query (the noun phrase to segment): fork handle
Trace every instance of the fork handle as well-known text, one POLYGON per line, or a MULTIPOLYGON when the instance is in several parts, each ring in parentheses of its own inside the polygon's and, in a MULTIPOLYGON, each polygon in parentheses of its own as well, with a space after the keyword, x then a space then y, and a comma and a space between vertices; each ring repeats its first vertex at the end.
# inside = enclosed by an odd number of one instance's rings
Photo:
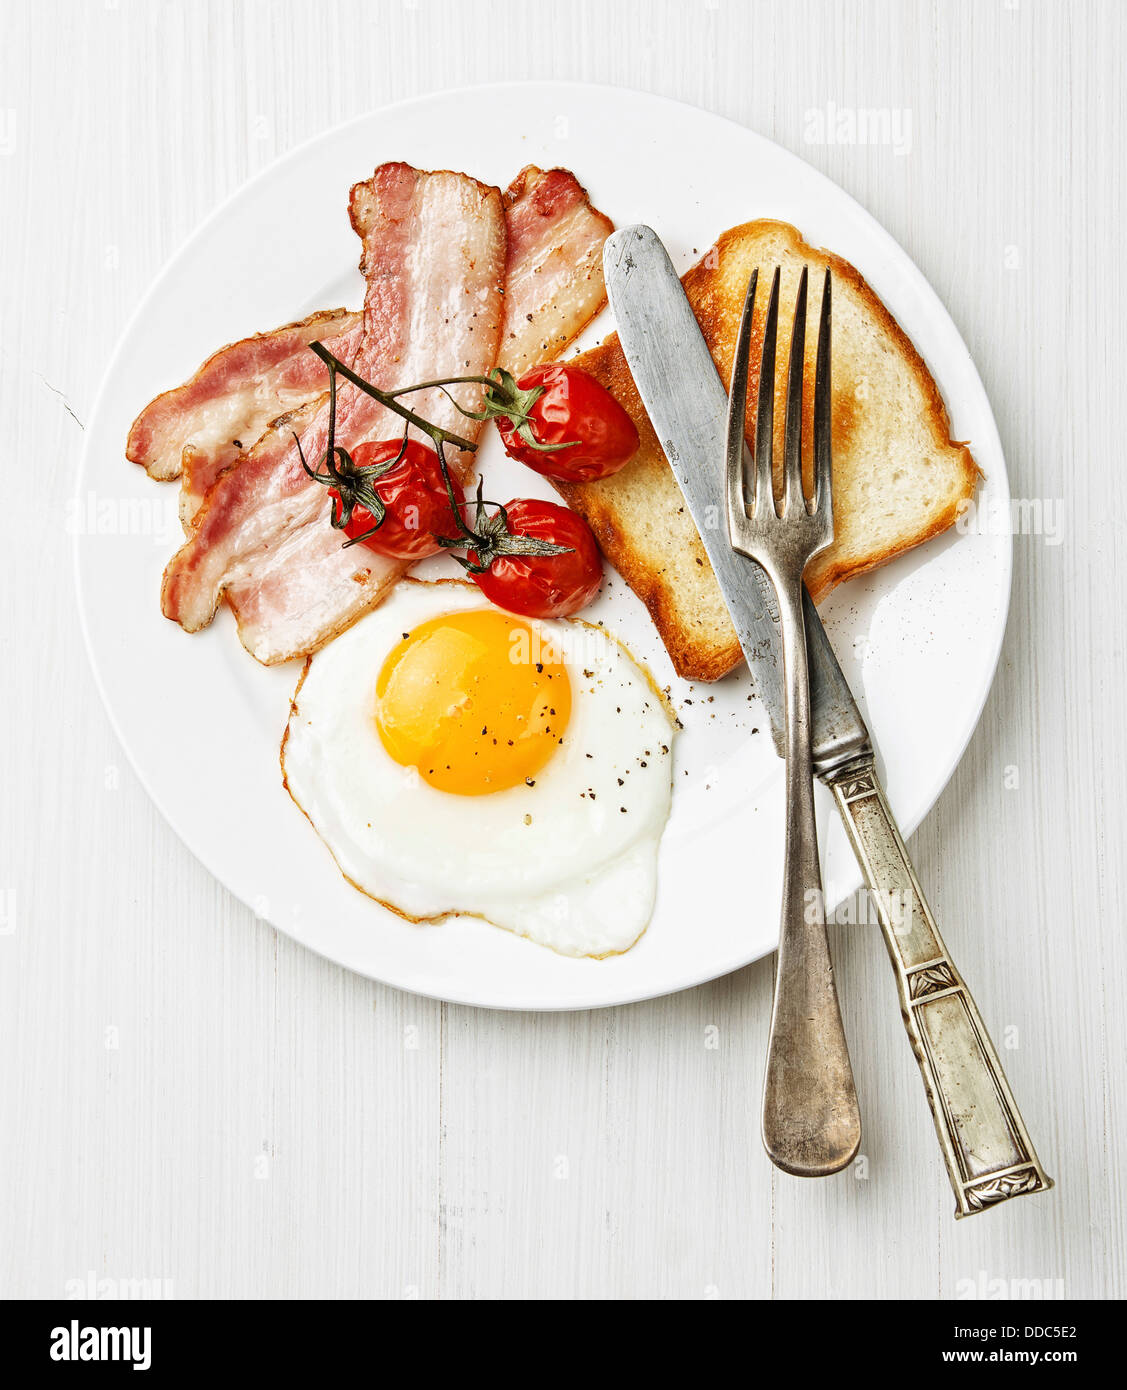
POLYGON ((774 1165, 796 1176, 817 1177, 839 1171, 853 1160, 860 1142, 860 1114, 833 973, 827 935, 816 831, 811 743, 811 709, 801 577, 792 585, 772 574, 779 601, 786 695, 786 830, 783 892, 774 1001, 765 1077, 762 1134, 766 1150, 774 1165))
POLYGON ((1011 1198, 1049 1189, 1054 1185, 1041 1166, 977 1006, 946 949, 922 890, 870 757, 853 764, 830 784, 874 901, 896 977, 904 1024, 920 1069, 955 1198, 957 1219, 980 1212, 1011 1198))

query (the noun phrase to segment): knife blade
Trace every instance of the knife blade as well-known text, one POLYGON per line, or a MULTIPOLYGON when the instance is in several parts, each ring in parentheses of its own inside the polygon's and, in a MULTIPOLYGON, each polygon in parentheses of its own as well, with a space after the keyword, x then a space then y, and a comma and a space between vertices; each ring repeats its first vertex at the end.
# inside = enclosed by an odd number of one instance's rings
MULTIPOLYGON (((872 742, 809 594, 804 603, 813 714, 812 742, 816 774, 830 787, 875 906, 895 974, 903 1022, 919 1066, 956 1205, 956 1218, 975 1214, 1016 1196, 1048 1190, 1053 1184, 1040 1163, 980 1013, 940 935, 877 774, 872 742)), ((651 228, 639 225, 616 231, 604 244, 604 276, 623 351, 640 396, 706 548, 782 757, 784 722, 781 647, 772 587, 756 564, 731 550, 726 527, 724 464, 727 394, 666 248, 651 228)))
MULTIPOLYGON (((638 225, 620 229, 604 245, 604 271, 609 301, 616 317, 620 342, 646 411, 688 505, 729 610, 757 692, 767 714, 777 754, 783 756, 784 714, 781 647, 775 596, 770 581, 756 563, 733 551, 727 535, 723 468, 728 395, 666 249, 652 228, 638 225)), ((824 778, 844 764, 871 751, 868 732, 809 596, 805 604, 813 715, 812 742, 816 772, 824 778)))

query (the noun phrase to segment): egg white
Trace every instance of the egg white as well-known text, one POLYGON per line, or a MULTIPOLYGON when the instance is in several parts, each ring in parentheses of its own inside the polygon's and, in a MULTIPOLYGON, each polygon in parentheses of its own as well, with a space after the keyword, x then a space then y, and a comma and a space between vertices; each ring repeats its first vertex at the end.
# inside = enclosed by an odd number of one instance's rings
POLYGON ((475 586, 456 582, 424 583, 407 579, 380 606, 311 659, 299 684, 281 751, 286 785, 353 885, 410 919, 431 920, 457 913, 472 914, 568 955, 604 956, 626 950, 640 937, 652 914, 656 892, 658 846, 671 806, 673 728, 664 701, 623 647, 601 628, 574 621, 528 621, 565 659, 572 688, 572 712, 562 743, 529 785, 472 797, 441 792, 390 758, 379 739, 373 718, 375 681, 387 655, 414 626, 445 613, 490 607, 475 586))

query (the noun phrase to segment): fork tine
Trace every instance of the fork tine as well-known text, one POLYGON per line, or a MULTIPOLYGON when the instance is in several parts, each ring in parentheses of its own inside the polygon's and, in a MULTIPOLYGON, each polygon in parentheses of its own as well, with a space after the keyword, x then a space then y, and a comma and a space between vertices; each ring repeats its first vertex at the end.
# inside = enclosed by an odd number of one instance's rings
POLYGON ((787 393, 786 417, 784 441, 784 495, 783 516, 787 514, 792 506, 801 504, 805 507, 801 471, 802 445, 802 404, 805 355, 805 335, 808 271, 805 265, 800 276, 792 330, 787 393))
POLYGON ((831 272, 827 266, 825 274, 820 316, 814 394, 814 510, 820 518, 832 527, 832 408, 831 385, 831 272))
POLYGON ((748 480, 745 460, 747 452, 745 436, 745 420, 752 323, 758 272, 757 268, 753 272, 748 286, 738 334, 732 371, 726 437, 726 480, 729 517, 738 521, 741 515, 745 518, 754 498, 748 498, 748 480))
POLYGON ((778 311, 780 283, 780 269, 775 267, 766 319, 760 367, 755 445, 757 511, 760 503, 769 504, 774 512, 773 454, 775 369, 778 311))

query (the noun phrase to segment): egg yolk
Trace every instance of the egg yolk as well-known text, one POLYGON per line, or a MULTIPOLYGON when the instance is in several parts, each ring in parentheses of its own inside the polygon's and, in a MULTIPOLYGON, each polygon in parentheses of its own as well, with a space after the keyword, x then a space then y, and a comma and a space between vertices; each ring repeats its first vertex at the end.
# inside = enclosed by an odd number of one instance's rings
POLYGON ((396 763, 416 768, 424 781, 442 791, 473 797, 532 782, 561 743, 571 711, 571 684, 560 652, 525 622, 497 610, 473 610, 433 618, 419 625, 389 653, 377 678, 374 720, 383 746, 396 763))

